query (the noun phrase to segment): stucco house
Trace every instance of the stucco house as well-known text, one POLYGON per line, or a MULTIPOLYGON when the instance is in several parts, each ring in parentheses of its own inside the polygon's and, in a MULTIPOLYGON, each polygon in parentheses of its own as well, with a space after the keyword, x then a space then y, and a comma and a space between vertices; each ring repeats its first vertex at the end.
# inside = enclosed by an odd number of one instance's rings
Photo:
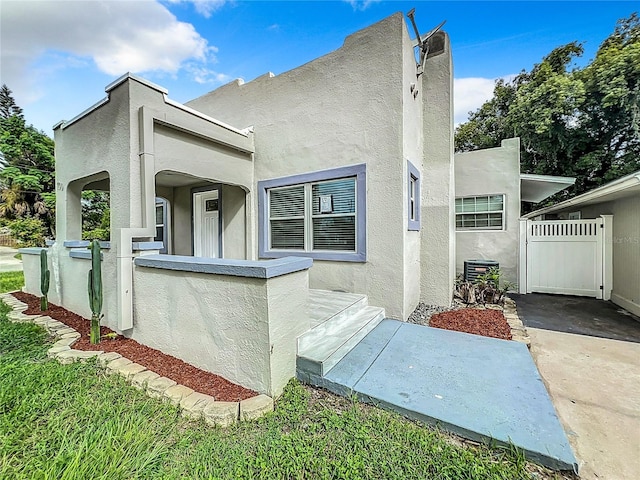
MULTIPOLYGON (((165 88, 128 73, 106 87, 106 97, 71 120, 59 122, 54 128, 56 146, 57 238, 49 253, 53 279, 50 300, 84 316, 90 315, 86 298, 87 244, 81 241, 81 191, 91 189, 110 191, 111 237, 103 252, 105 324, 135 339, 260 392, 276 395, 295 373, 296 355, 301 355, 298 339, 325 321, 316 315, 340 296, 359 317, 406 319, 420 301, 437 305, 449 305, 455 274, 455 237, 452 96, 452 60, 448 35, 433 31, 422 47, 410 35, 400 12, 346 38, 342 48, 275 77, 271 72, 246 83, 239 79, 182 105, 170 99, 165 88)), ((39 295, 39 265, 34 257, 25 261, 26 291, 39 295)), ((358 336, 338 326, 321 338, 347 336, 336 344, 341 348, 358 336)))
POLYGON ((500 147, 455 153, 455 208, 456 230, 456 269, 459 275, 463 273, 464 262, 468 260, 490 260, 498 262, 504 280, 514 283, 519 281, 520 234, 521 202, 539 203, 575 183, 575 178, 543 175, 524 174, 520 173, 520 138, 503 139, 500 147))

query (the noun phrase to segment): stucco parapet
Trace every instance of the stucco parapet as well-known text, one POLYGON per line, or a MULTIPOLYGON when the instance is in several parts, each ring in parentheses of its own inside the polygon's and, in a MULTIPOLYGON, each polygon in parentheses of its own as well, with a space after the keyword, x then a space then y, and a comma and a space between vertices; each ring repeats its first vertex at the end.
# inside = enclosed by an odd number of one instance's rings
POLYGON ((202 273, 267 279, 309 269, 313 264, 313 259, 298 257, 286 257, 277 259, 260 261, 209 258, 171 255, 162 255, 147 255, 138 257, 134 260, 135 266, 202 273))

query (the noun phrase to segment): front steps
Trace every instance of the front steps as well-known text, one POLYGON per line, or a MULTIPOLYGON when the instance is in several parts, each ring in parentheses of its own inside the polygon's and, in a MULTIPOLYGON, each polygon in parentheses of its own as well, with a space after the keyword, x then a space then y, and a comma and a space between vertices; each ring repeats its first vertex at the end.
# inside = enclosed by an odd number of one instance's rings
POLYGON ((310 290, 310 307, 311 329, 298 338, 297 367, 297 375, 299 379, 307 383, 314 383, 312 379, 324 376, 377 325, 384 319, 385 313, 383 308, 369 306, 365 295, 319 290, 310 290))

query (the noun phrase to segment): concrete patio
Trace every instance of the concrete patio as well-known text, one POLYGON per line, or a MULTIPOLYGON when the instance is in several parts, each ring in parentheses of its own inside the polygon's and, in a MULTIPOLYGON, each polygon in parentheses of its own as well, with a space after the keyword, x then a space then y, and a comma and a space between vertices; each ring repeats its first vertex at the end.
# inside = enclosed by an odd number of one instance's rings
POLYGON ((540 376, 526 346, 519 343, 427 327, 386 319, 374 328, 331 369, 322 373, 304 368, 306 363, 299 364, 298 375, 300 379, 344 395, 354 394, 364 401, 397 411, 408 417, 439 426, 446 430, 476 441, 492 441, 500 445, 514 444, 523 451, 528 458, 555 469, 568 470, 577 469, 577 462, 540 376))

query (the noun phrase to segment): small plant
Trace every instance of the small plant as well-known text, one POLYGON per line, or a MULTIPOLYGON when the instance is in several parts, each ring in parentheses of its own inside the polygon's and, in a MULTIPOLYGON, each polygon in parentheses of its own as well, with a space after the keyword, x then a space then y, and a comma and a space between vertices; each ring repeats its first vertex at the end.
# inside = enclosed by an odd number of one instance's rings
POLYGON ((50 272, 48 268, 47 252, 44 248, 40 253, 41 271, 41 280, 40 287, 42 295, 41 300, 41 304, 40 306, 42 312, 48 310, 48 294, 50 283, 50 272))
POLYGON ((103 338, 111 340, 115 340, 118 336, 118 334, 114 332, 111 332, 101 336, 101 338, 103 338))
POLYGON ((92 267, 88 273, 88 290, 90 307, 92 312, 90 331, 90 344, 98 344, 100 341, 100 327, 101 313, 103 301, 103 295, 101 273, 101 248, 98 240, 93 240, 88 248, 91 252, 92 267))
POLYGON ((508 291, 514 289, 516 285, 511 282, 501 280, 502 273, 497 267, 492 267, 485 273, 478 276, 474 282, 463 280, 462 276, 458 277, 455 284, 455 290, 454 295, 467 304, 482 303, 500 304, 504 302, 504 298, 508 291))

